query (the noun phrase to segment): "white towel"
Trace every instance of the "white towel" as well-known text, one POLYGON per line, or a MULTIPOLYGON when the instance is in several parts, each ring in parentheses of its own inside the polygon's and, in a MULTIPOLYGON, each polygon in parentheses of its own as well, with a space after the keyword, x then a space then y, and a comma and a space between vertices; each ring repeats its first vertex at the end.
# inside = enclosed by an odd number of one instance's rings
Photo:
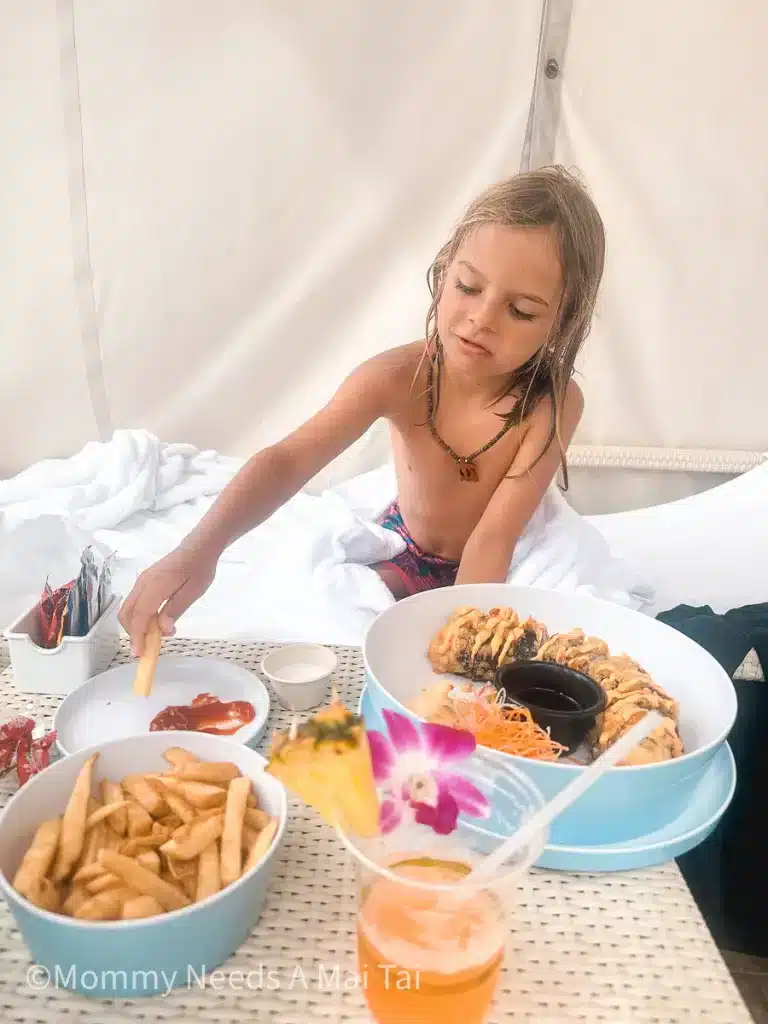
MULTIPOLYGON (((88 541, 116 552, 115 589, 126 594, 140 571, 180 543, 243 462, 184 444, 165 444, 147 432, 122 430, 108 443, 90 443, 70 459, 44 461, 0 484, 0 626, 8 625, 38 598, 48 573, 54 586, 77 573, 81 549, 88 541)), ((179 635, 206 637, 256 637, 358 644, 374 616, 393 602, 389 592, 369 564, 393 557, 404 549, 402 538, 372 522, 396 494, 393 467, 384 466, 316 496, 301 492, 261 526, 232 545, 222 557, 214 586, 178 623, 179 635)), ((613 558, 599 531, 571 509, 554 487, 545 497, 517 545, 508 578, 514 582, 555 589, 587 592, 636 608, 651 599, 648 590, 624 564, 613 558)))

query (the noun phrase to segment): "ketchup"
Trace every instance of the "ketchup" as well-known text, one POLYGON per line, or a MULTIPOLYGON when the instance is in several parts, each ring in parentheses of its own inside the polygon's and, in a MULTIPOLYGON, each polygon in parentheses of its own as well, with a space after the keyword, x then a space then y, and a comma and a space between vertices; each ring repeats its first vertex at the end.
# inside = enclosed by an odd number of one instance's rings
POLYGON ((243 701, 222 702, 211 694, 205 693, 196 696, 189 706, 170 706, 158 713, 150 723, 150 731, 170 731, 174 730, 195 731, 220 735, 232 735, 255 718, 255 709, 250 703, 243 701))

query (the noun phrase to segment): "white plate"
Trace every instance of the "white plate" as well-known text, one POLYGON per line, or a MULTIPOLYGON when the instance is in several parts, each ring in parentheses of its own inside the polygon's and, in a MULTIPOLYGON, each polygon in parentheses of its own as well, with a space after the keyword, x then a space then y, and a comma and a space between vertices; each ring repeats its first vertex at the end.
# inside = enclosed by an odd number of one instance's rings
POLYGON ((110 740, 149 732, 150 723, 157 714, 169 705, 188 705, 200 693, 210 693, 223 702, 245 700, 252 704, 256 712, 254 720, 227 738, 240 743, 251 745, 258 739, 266 723, 270 706, 269 694, 263 682, 255 675, 242 667, 224 660, 179 656, 163 656, 158 660, 152 692, 147 698, 133 694, 136 662, 120 665, 92 678, 70 693, 59 707, 54 718, 53 726, 57 733, 57 746, 64 755, 110 740))

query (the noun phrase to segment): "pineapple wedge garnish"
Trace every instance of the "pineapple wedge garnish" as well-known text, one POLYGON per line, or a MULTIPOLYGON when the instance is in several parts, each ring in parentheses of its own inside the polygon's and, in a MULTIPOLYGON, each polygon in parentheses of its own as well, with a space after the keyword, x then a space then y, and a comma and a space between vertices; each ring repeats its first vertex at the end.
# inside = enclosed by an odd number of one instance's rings
POLYGON ((379 802, 373 774, 370 750, 362 718, 347 710, 339 700, 334 698, 329 706, 319 711, 307 721, 289 730, 274 735, 266 771, 281 781, 285 787, 305 803, 314 808, 327 822, 364 837, 378 834, 379 802))

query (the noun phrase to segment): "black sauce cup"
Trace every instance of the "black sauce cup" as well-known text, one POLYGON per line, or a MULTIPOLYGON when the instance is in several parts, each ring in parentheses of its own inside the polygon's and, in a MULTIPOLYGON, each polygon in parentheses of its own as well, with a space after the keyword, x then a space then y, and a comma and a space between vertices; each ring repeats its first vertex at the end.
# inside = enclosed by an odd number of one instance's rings
POLYGON ((497 672, 494 684, 497 689, 504 689, 507 699, 527 707, 538 725, 549 731, 552 738, 572 752, 581 744, 606 706, 606 697, 601 687, 585 674, 554 662, 542 661, 518 661, 504 665, 497 672))

